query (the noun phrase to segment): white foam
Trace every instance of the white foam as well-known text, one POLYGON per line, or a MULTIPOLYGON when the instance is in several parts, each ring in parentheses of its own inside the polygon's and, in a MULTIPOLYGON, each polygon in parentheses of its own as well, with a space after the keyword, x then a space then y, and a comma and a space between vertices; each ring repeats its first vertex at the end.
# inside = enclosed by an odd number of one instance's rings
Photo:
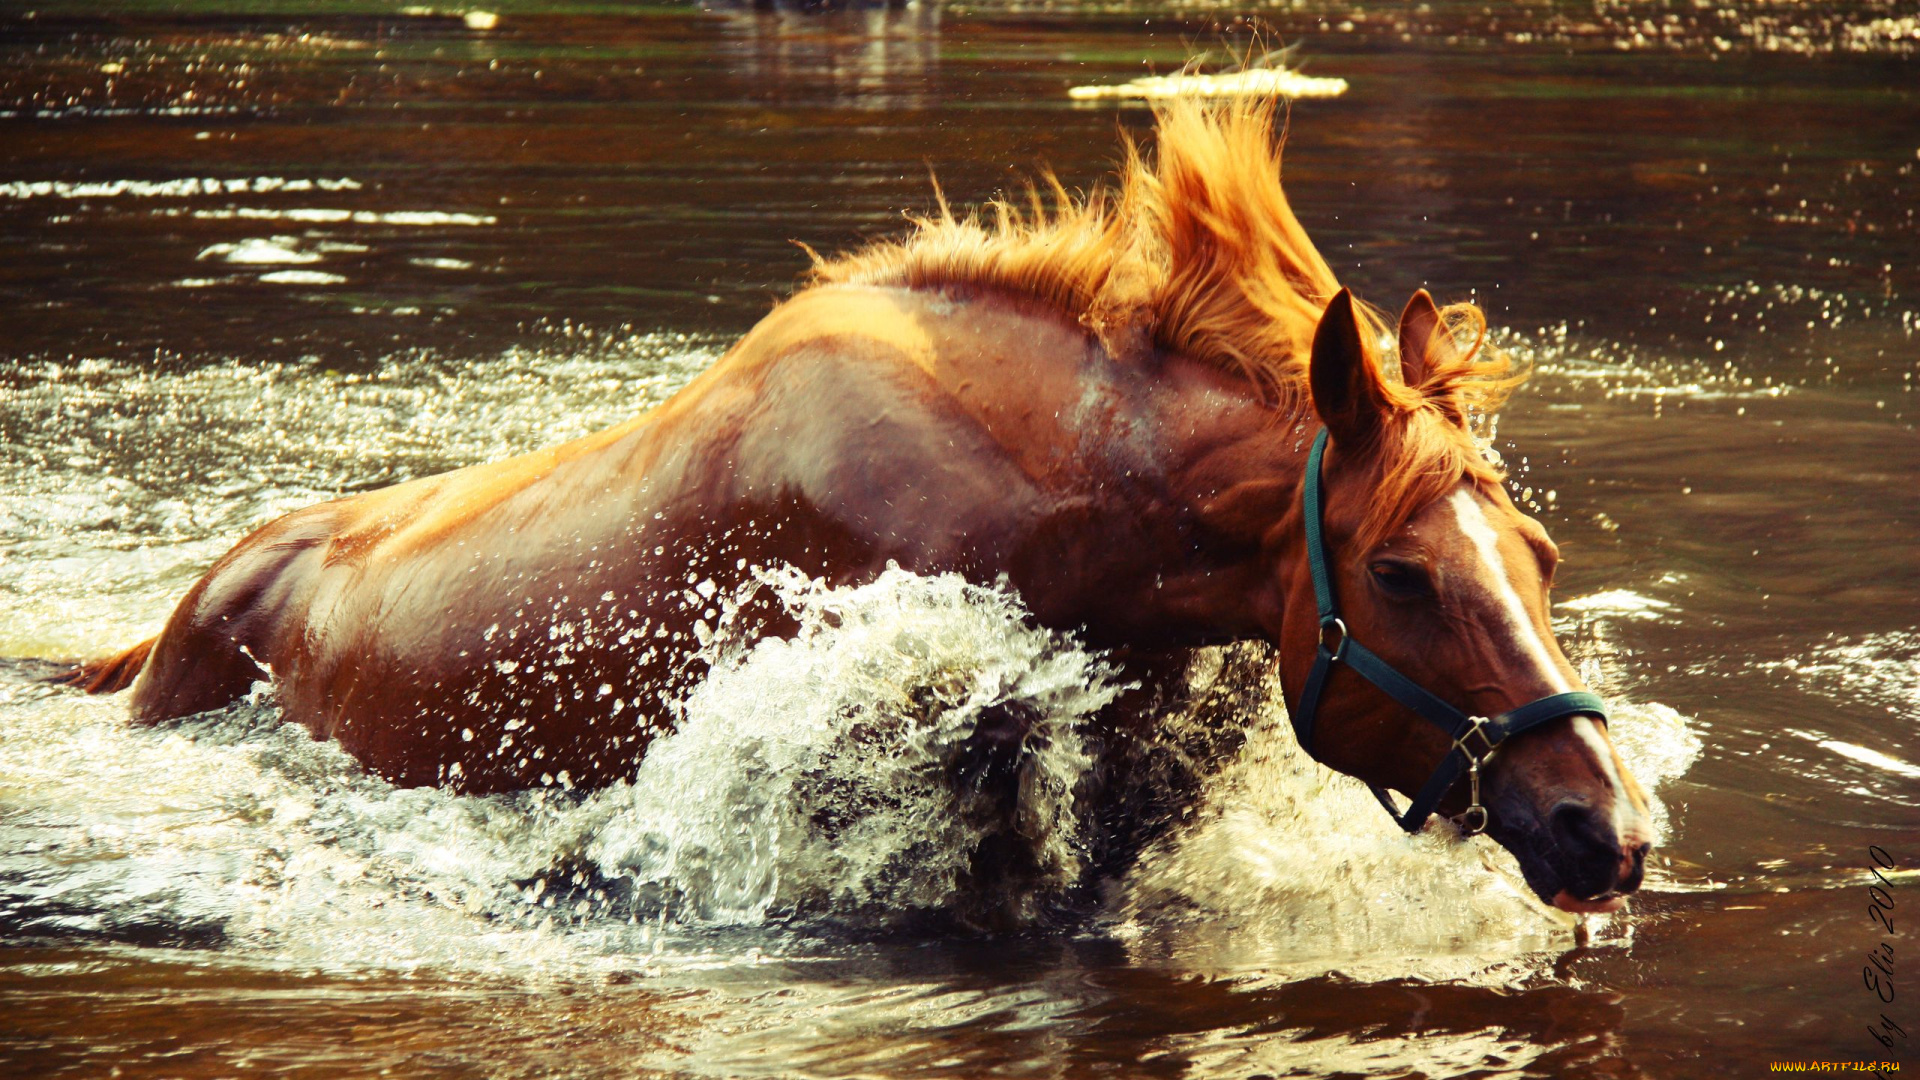
POLYGON ((1344 95, 1349 85, 1345 79, 1307 76, 1288 69, 1273 67, 1221 73, 1187 73, 1163 76, 1144 76, 1116 85, 1083 85, 1070 88, 1069 97, 1075 100, 1097 100, 1101 99, 1244 96, 1297 98, 1329 98, 1344 95))
POLYGON ((1638 620, 1657 620, 1665 617, 1675 608, 1672 603, 1626 589, 1610 589, 1556 602, 1556 607, 1564 611, 1592 615, 1638 620))
POLYGON ((127 728, 116 702, 0 682, 0 760, 10 828, 32 831, 49 862, 36 880, 7 886, 21 909, 64 905, 66 926, 217 926, 234 945, 302 963, 403 968, 432 965, 484 971, 600 963, 659 941, 633 917, 707 926, 756 925, 792 913, 845 917, 866 926, 955 904, 983 828, 944 774, 948 757, 986 709, 1011 701, 1033 711, 1032 752, 1013 820, 1043 869, 1024 895, 1004 898, 1028 916, 1039 893, 1076 882, 1083 857, 1076 797, 1087 762, 1077 726, 1117 694, 1097 659, 1060 636, 1025 625, 1025 610, 1007 593, 970 586, 956 576, 918 577, 893 569, 865 587, 832 589, 789 572, 763 576, 802 621, 798 637, 739 648, 715 637, 712 673, 685 701, 676 732, 660 739, 633 780, 579 799, 553 789, 502 797, 460 797, 432 789, 397 789, 365 773, 339 749, 281 721, 265 683, 250 702, 176 732, 127 728), (593 880, 570 868, 582 856, 604 876, 593 880))
POLYGON ((279 284, 328 285, 345 283, 348 279, 341 275, 319 271, 285 270, 261 274, 258 280, 264 283, 279 284))
POLYGON ((364 185, 352 178, 290 179, 278 177, 235 178, 209 178, 186 177, 171 180, 47 181, 22 181, 0 182, 0 197, 21 200, 35 198, 88 199, 126 197, 137 198, 189 198, 220 194, 325 191, 359 191, 364 185))
POLYGON ((195 258, 202 260, 217 257, 229 263, 248 264, 308 264, 320 261, 322 257, 317 254, 297 250, 298 239, 290 237, 275 237, 270 239, 252 238, 237 242, 213 244, 202 250, 195 258))
POLYGON ((1920 767, 1906 761, 1867 747, 1834 739, 1822 739, 1817 741, 1816 745, 1857 762, 1907 778, 1920 779, 1920 767))
POLYGON ((304 223, 330 223, 381 224, 423 227, 460 226, 484 226, 496 224, 498 219, 492 215, 442 211, 354 211, 341 208, 296 207, 292 208, 231 208, 195 209, 190 216, 203 220, 241 220, 290 221, 304 223))

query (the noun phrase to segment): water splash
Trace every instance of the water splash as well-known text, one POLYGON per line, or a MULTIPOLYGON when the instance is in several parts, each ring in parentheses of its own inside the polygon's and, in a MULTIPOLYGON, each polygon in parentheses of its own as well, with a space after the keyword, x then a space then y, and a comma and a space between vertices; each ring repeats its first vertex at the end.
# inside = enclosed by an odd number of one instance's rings
POLYGON ((1026 612, 1008 592, 971 586, 955 574, 919 577, 894 567, 858 588, 831 588, 791 571, 760 576, 800 622, 796 635, 742 646, 719 639, 707 652, 712 671, 686 699, 675 734, 652 747, 633 781, 595 799, 610 816, 586 853, 603 874, 631 882, 642 896, 702 921, 759 923, 782 913, 835 913, 886 923, 905 913, 999 909, 1004 922, 1028 923, 1045 895, 1076 885, 1084 865, 1083 810, 1076 801, 1090 763, 1079 729, 1118 694, 1110 668, 1062 636, 1026 625, 1026 612), (969 756, 992 752, 972 742, 985 723, 1017 725, 1024 749, 1004 785, 969 770, 969 756), (999 880, 986 864, 1009 843, 1016 868, 999 880))
POLYGON ((606 963, 657 947, 659 927, 758 926, 800 914, 868 927, 927 912, 1001 923, 1031 921, 1048 895, 1076 884, 1084 864, 1080 784, 1089 761, 1077 728, 1118 693, 1106 665, 1062 636, 1028 626, 1024 609, 1006 592, 892 569, 862 588, 831 588, 788 571, 760 576, 801 622, 794 638, 746 644, 716 636, 705 655, 713 670, 682 702, 676 733, 661 739, 631 782, 585 796, 553 790, 481 798, 395 787, 367 774, 336 747, 282 722, 266 683, 245 703, 164 731, 126 727, 117 704, 7 681, 0 746, 5 863, 0 898, 11 932, 158 941, 220 941, 282 957, 330 964, 474 969, 606 963), (1000 775, 968 743, 985 718, 1016 716, 1022 751, 1000 775), (990 875, 983 847, 1007 865, 990 875))
MULTIPOLYGON (((167 731, 127 728, 116 703, 3 681, 0 804, 6 806, 0 900, 13 932, 160 941, 219 941, 256 955, 329 966, 524 972, 617 967, 706 953, 697 934, 728 927, 783 933, 799 920, 871 931, 933 914, 977 925, 1027 925, 1081 881, 1090 859, 1087 722, 1121 692, 1111 667, 1067 637, 1033 627, 1015 596, 949 575, 922 577, 893 567, 863 587, 831 587, 788 570, 760 573, 753 587, 771 591, 800 623, 790 640, 738 641, 723 628, 705 648, 710 671, 680 703, 676 732, 658 741, 632 780, 585 796, 556 789, 485 798, 392 787, 281 718, 264 683, 252 701, 167 731), (995 766, 975 738, 983 726, 1012 723, 1019 751, 995 766)), ((1376 970, 1463 978, 1566 943, 1569 921, 1530 899, 1509 857, 1485 840, 1462 844, 1436 829, 1408 838, 1390 824, 1358 783, 1327 771, 1298 753, 1279 708, 1266 663, 1241 663, 1245 649, 1208 651, 1189 674, 1198 701, 1226 685, 1254 705, 1247 746, 1211 784, 1190 825, 1150 846, 1108 903, 1104 926, 1145 953, 1179 951, 1186 961, 1303 972, 1376 970)), ((1651 787, 1684 770, 1698 751, 1678 716, 1657 706, 1626 706, 1615 721, 1622 752, 1651 787)), ((1220 722, 1198 705, 1162 721, 1171 730, 1220 722)))
MULTIPOLYGON (((1359 978, 1419 978, 1509 982, 1534 974, 1528 955, 1569 946, 1578 919, 1537 902, 1510 854, 1484 835, 1465 841, 1437 822, 1410 836, 1390 821, 1363 784, 1311 761, 1295 743, 1276 682, 1269 682, 1243 754, 1207 790, 1205 803, 1192 823, 1143 857, 1115 910, 1117 933, 1132 939, 1142 957, 1177 958, 1182 965, 1218 969, 1260 968, 1279 978, 1296 978, 1333 971, 1359 978)), ((1678 712, 1661 705, 1614 702, 1610 731, 1623 758, 1650 793, 1691 768, 1702 747, 1678 712)), ((1656 829, 1667 829, 1667 808, 1650 796, 1656 829)), ((1603 933, 1623 929, 1625 920, 1616 917, 1593 924, 1603 933)))

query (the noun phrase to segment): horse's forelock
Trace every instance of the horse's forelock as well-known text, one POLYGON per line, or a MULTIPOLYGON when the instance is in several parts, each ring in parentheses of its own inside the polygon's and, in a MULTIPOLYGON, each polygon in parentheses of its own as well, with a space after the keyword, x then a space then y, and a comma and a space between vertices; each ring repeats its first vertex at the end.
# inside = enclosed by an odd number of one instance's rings
POLYGON ((1472 428, 1457 418, 1458 399, 1422 398, 1418 404, 1408 408, 1396 405, 1396 415, 1388 418, 1373 445, 1366 450, 1373 463, 1374 480, 1367 494, 1368 510, 1356 529, 1353 551, 1370 552, 1407 525, 1422 509, 1445 497, 1464 481, 1486 489, 1498 488, 1505 476, 1498 462, 1486 453, 1472 428))

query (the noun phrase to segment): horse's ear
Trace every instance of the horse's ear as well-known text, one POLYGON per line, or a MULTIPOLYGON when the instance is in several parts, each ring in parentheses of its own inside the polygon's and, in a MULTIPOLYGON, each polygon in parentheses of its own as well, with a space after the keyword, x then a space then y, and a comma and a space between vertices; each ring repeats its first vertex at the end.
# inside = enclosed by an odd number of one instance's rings
POLYGON ((1413 294, 1400 317, 1398 328, 1398 349, 1403 383, 1410 388, 1418 388, 1430 374, 1434 348, 1445 344, 1444 338, 1436 338, 1442 329, 1441 316, 1429 293, 1423 288, 1413 294))
POLYGON ((1343 288, 1326 307, 1313 338, 1309 372, 1309 384, 1314 410, 1336 442, 1363 443, 1369 441, 1384 419, 1388 404, 1386 389, 1364 337, 1350 291, 1343 288))

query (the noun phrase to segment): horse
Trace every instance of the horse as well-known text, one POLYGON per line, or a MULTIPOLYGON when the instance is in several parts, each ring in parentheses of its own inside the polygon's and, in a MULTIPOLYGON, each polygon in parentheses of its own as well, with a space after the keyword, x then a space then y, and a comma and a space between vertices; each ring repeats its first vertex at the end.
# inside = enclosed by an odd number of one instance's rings
MULTIPOLYGON (((1243 100, 1160 105, 1150 150, 1128 142, 1116 182, 1074 195, 1048 174, 1021 198, 957 216, 943 199, 906 234, 830 260, 812 252, 812 277, 680 392, 648 413, 579 440, 297 510, 244 537, 185 594, 158 637, 75 670, 64 681, 98 693, 130 688, 132 719, 150 725, 230 705, 269 672, 285 714, 395 783, 485 794, 556 783, 591 789, 631 776, 688 680, 718 602, 763 566, 786 565, 837 585, 869 581, 890 565, 1010 586, 1038 622, 1106 650, 1139 687, 1100 722, 1122 734, 1153 725, 1150 703, 1199 648, 1252 640, 1269 645, 1303 745, 1325 766, 1368 782, 1407 829, 1440 812, 1510 849, 1540 900, 1569 911, 1614 911, 1639 886, 1653 834, 1646 798, 1611 744, 1604 713, 1556 642, 1547 617, 1557 550, 1540 524, 1517 510, 1475 432, 1519 380, 1470 303, 1440 309, 1423 289, 1393 324, 1342 288, 1293 213, 1281 186, 1274 104, 1243 100), (1401 817, 1388 792, 1426 801, 1401 817)), ((792 632, 792 618, 768 607, 743 621, 758 636, 792 632)))

